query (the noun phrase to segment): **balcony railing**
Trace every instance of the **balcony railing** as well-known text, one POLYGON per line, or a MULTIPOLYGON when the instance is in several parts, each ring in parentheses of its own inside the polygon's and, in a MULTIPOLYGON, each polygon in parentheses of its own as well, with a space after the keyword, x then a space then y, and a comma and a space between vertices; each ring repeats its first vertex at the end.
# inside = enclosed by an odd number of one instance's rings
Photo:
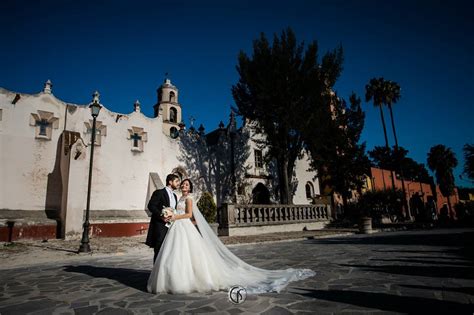
POLYGON ((219 223, 220 227, 244 226, 282 224, 309 222, 322 221, 329 221, 331 216, 330 209, 330 205, 326 203, 303 205, 257 205, 227 204, 223 204, 220 210, 219 223))

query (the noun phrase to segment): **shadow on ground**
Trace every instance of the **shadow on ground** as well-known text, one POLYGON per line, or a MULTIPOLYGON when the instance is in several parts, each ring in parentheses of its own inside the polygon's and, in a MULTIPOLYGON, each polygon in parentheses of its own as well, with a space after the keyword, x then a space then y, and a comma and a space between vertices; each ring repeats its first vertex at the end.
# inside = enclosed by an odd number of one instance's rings
POLYGON ((474 267, 435 266, 403 265, 370 265, 348 264, 339 264, 339 266, 357 268, 364 271, 379 272, 393 274, 415 276, 420 276, 436 278, 447 278, 470 279, 474 279, 474 267))
POLYGON ((398 286, 403 287, 415 289, 430 290, 441 291, 445 291, 458 293, 462 293, 472 295, 474 295, 474 287, 459 287, 455 288, 445 287, 435 287, 419 285, 412 285, 404 284, 398 286))
POLYGON ((147 292, 146 286, 148 278, 150 274, 150 270, 140 270, 124 268, 118 268, 100 267, 88 265, 84 265, 74 266, 70 265, 64 267, 64 271, 69 272, 80 273, 91 276, 97 278, 107 278, 121 283, 129 287, 145 292, 147 292))
POLYGON ((373 235, 345 238, 321 239, 310 240, 306 241, 307 244, 324 245, 381 245, 389 247, 393 245, 393 249, 382 250, 375 247, 372 251, 384 253, 441 253, 454 255, 452 258, 469 260, 474 267, 474 245, 471 241, 474 237, 474 231, 470 230, 464 232, 440 230, 424 234, 414 233, 407 234, 391 233, 377 235, 373 235), (399 246, 429 246, 434 248, 427 250, 418 250, 407 248, 396 248, 399 246), (446 249, 440 248, 438 251, 436 247, 450 247, 446 249))
POLYGON ((442 313, 447 314, 471 314, 474 310, 474 306, 472 305, 421 297, 401 296, 383 293, 362 292, 358 291, 335 290, 325 291, 326 290, 297 289, 294 293, 307 297, 323 300, 354 305, 356 306, 381 310, 385 311, 407 313, 428 313, 430 312, 438 314, 442 313))
POLYGON ((357 244, 380 245, 409 245, 438 246, 458 246, 463 244, 467 245, 469 240, 474 239, 474 231, 458 232, 451 232, 439 230, 431 233, 426 233, 420 234, 418 233, 402 234, 395 232, 384 233, 379 235, 375 234, 367 235, 359 235, 359 237, 323 239, 318 239, 307 241, 308 243, 323 244, 357 244))

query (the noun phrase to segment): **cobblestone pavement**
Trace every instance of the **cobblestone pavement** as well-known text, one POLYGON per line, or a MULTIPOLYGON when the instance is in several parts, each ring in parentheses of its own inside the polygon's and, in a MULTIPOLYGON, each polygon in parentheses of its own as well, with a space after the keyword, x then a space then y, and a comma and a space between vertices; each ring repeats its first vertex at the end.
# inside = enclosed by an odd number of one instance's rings
POLYGON ((252 313, 270 314, 389 313, 430 313, 472 314, 474 310, 474 253, 473 249, 474 229, 446 229, 439 230, 391 232, 368 235, 354 235, 336 238, 314 239, 286 242, 230 246, 234 253, 249 263, 262 268, 273 269, 290 267, 311 268, 317 272, 316 276, 302 281, 293 283, 280 293, 270 293, 250 296, 241 304, 235 305, 229 302, 227 292, 217 292, 206 294, 172 295, 166 294, 154 295, 146 292, 146 282, 152 266, 152 251, 138 247, 137 251, 98 256, 84 255, 70 261, 52 261, 23 267, 0 270, 0 314, 149 314, 212 313, 229 314, 252 313))

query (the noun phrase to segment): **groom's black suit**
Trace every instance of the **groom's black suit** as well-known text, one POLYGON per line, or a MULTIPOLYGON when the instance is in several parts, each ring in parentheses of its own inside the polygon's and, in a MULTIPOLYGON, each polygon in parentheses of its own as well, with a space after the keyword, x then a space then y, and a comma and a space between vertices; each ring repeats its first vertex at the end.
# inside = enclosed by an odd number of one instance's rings
MULTIPOLYGON (((163 208, 170 206, 170 201, 168 193, 164 187, 163 189, 155 190, 148 204, 148 208, 151 213, 151 218, 149 226, 147 235, 146 244, 154 249, 154 260, 155 260, 167 233, 168 229, 165 225, 166 223, 162 220, 161 215, 163 208)), ((173 193, 176 203, 177 205, 177 196, 173 193)))

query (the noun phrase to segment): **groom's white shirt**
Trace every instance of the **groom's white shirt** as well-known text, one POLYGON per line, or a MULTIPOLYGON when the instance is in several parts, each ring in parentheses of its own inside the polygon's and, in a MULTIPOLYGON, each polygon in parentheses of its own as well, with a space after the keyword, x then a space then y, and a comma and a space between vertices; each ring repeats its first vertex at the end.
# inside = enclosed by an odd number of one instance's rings
POLYGON ((170 206, 172 209, 176 209, 176 201, 175 196, 173 192, 169 187, 170 186, 167 186, 165 187, 169 197, 170 202, 170 206))

